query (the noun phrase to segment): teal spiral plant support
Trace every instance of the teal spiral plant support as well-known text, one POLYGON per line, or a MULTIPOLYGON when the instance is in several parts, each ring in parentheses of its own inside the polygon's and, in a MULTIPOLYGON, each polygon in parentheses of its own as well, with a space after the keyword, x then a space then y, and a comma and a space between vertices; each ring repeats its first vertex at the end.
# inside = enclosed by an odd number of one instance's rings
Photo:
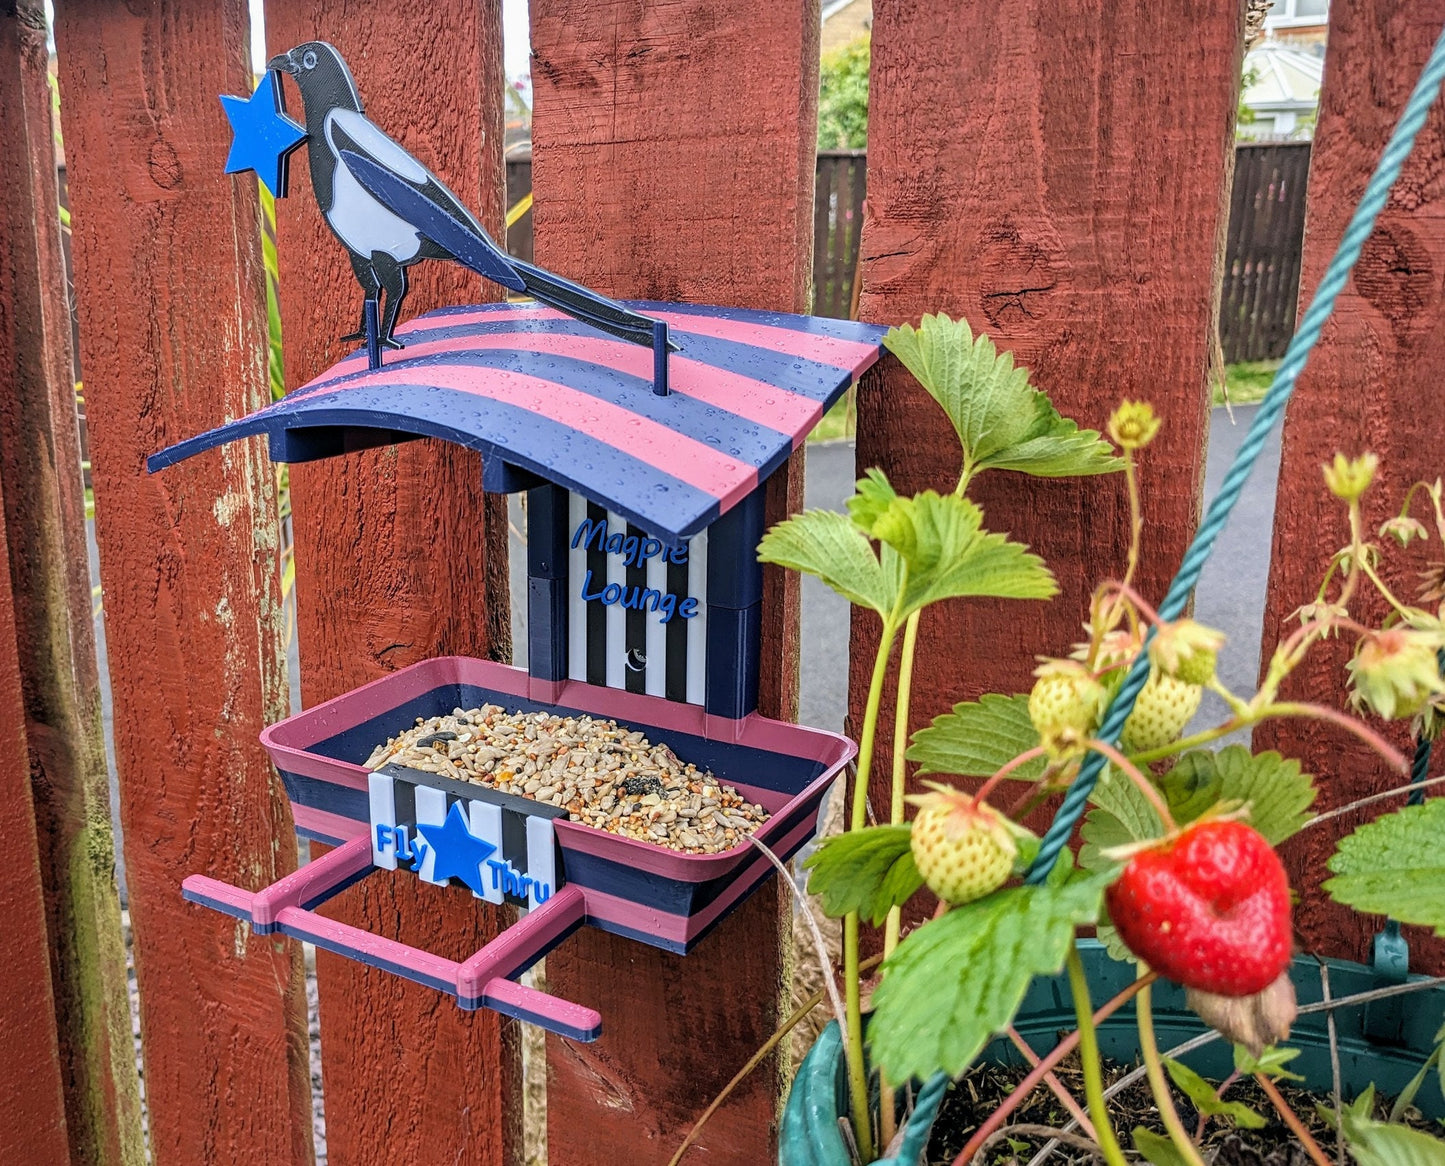
MULTIPOLYGON (((1445 34, 1442 30, 1307 310, 1215 498, 1210 505, 1159 608, 1160 619, 1173 620, 1182 615, 1203 569, 1273 428, 1278 423, 1298 379, 1363 249, 1445 80, 1445 34)), ((1047 831, 1025 881, 1035 885, 1043 883, 1078 824, 1107 759, 1093 751, 1087 755, 1047 831)), ((904 1137, 904 1151, 876 1166, 912 1166, 918 1160, 948 1083, 947 1075, 939 1072, 924 1085, 904 1137)), ((1115 746, 1149 674, 1148 651, 1141 651, 1106 711, 1098 737, 1115 746)), ((1416 751, 1416 770, 1428 762, 1428 746, 1416 751)))

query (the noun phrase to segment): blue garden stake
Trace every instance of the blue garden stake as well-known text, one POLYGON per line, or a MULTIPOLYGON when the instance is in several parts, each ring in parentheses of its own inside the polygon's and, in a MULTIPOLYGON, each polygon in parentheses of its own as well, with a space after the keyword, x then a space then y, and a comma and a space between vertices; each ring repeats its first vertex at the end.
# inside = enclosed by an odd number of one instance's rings
MULTIPOLYGON (((1194 537, 1158 611, 1161 620, 1173 620, 1182 615, 1203 568, 1273 428, 1281 416, 1298 379, 1400 173, 1445 79, 1445 33, 1443 29, 1293 339, 1225 478, 1194 537)), ((1031 885, 1042 885, 1072 835, 1107 759, 1101 753, 1089 752, 1056 813, 1024 882, 1031 885)), ((1115 746, 1149 674, 1147 644, 1153 630, 1107 709, 1098 737, 1115 746)), ((939 1072, 925 1084, 925 1092, 938 1086, 940 1098, 948 1076, 939 1072)), ((911 1141, 914 1124, 925 1120, 921 1104, 909 1126, 908 1137, 911 1141)), ((898 1158, 898 1162, 913 1166, 916 1158, 898 1158)), ((925 1136, 937 1111, 926 1117, 925 1136)))

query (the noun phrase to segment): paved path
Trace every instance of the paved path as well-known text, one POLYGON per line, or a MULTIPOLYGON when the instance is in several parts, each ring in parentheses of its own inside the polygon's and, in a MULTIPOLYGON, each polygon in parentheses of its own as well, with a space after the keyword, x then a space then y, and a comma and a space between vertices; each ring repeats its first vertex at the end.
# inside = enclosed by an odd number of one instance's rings
MULTIPOLYGON (((1201 621, 1226 631, 1231 640, 1220 663, 1221 679, 1235 691, 1251 690, 1256 679, 1279 452, 1277 434, 1270 442, 1200 582, 1196 614, 1201 621)), ((848 664, 848 604, 814 578, 803 579, 801 721, 814 726, 841 730, 846 709, 848 664)), ((810 446, 807 459, 806 506, 842 510, 855 479, 852 443, 838 442, 810 446)), ((1206 474, 1206 499, 1212 497, 1255 411, 1253 407, 1236 408, 1234 425, 1223 410, 1214 410, 1206 474)), ((512 539, 512 585, 514 597, 525 596, 525 550, 515 532, 512 539)), ((116 796, 109 682, 102 692, 113 803, 116 796)), ((525 616, 517 603, 513 621, 519 664, 525 660, 525 616)), ((291 664, 293 707, 300 707, 296 681, 298 669, 293 645, 291 664)), ((98 628, 102 678, 107 677, 103 628, 98 628)), ((513 524, 519 527, 520 508, 513 500, 513 524)), ((92 573, 95 569, 95 549, 91 539, 92 573)), ((1218 713, 1207 705, 1203 715, 1218 713)))

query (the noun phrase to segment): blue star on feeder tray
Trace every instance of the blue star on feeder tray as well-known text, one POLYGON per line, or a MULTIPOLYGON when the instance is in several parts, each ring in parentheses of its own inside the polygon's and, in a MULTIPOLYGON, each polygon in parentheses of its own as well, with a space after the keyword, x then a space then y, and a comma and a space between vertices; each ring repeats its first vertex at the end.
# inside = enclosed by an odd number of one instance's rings
POLYGON ((266 71, 250 98, 223 95, 219 98, 233 130, 233 140, 225 166, 226 174, 253 170, 277 199, 286 196, 289 154, 302 144, 308 136, 305 129, 285 114, 280 91, 276 88, 274 72, 266 71))
POLYGON ((418 823, 417 831, 434 853, 433 877, 438 881, 454 877, 460 879, 478 895, 484 894, 482 867, 497 849, 471 832, 461 802, 453 803, 442 826, 418 823))

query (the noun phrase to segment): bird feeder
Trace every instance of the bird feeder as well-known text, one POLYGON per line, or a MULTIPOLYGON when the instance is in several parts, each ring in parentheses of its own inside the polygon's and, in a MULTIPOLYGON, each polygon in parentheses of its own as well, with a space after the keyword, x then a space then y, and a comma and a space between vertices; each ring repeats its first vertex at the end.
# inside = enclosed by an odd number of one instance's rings
POLYGON ((151 456, 152 471, 238 439, 264 434, 274 462, 299 463, 428 435, 480 451, 486 492, 527 494, 527 668, 456 656, 419 662, 267 728, 261 738, 285 783, 297 833, 335 848, 275 883, 254 892, 196 873, 183 882, 186 898, 248 921, 258 933, 279 932, 449 993, 467 1010, 484 1006, 582 1041, 600 1033, 599 1014, 517 983, 517 977, 575 929, 587 925, 686 954, 772 872, 768 856, 745 837, 717 853, 681 852, 571 819, 566 808, 395 763, 367 768, 373 748, 423 719, 482 706, 615 720, 725 783, 769 815, 752 837, 785 860, 813 835, 822 797, 857 750, 847 738, 759 715, 763 575, 755 551, 763 532, 765 483, 880 351, 881 327, 741 308, 614 301, 503 255, 433 176, 366 120, 339 53, 318 41, 272 60, 275 70, 330 77, 306 90, 307 130, 286 119, 270 72, 251 99, 225 98, 238 137, 229 169, 257 168, 284 191, 284 157, 308 138, 333 150, 312 176, 351 186, 338 237, 349 249, 367 300, 364 346, 276 403, 151 456), (419 879, 519 910, 519 920, 466 961, 451 960, 322 916, 319 905, 366 876, 419 879), (378 334, 375 270, 358 267, 354 242, 369 230, 366 214, 384 215, 398 255, 411 254, 404 230, 416 231, 421 256, 456 258, 511 289, 511 278, 542 302, 503 302, 437 310, 397 327, 391 302, 378 334), (335 99, 339 113, 312 106, 335 99))

